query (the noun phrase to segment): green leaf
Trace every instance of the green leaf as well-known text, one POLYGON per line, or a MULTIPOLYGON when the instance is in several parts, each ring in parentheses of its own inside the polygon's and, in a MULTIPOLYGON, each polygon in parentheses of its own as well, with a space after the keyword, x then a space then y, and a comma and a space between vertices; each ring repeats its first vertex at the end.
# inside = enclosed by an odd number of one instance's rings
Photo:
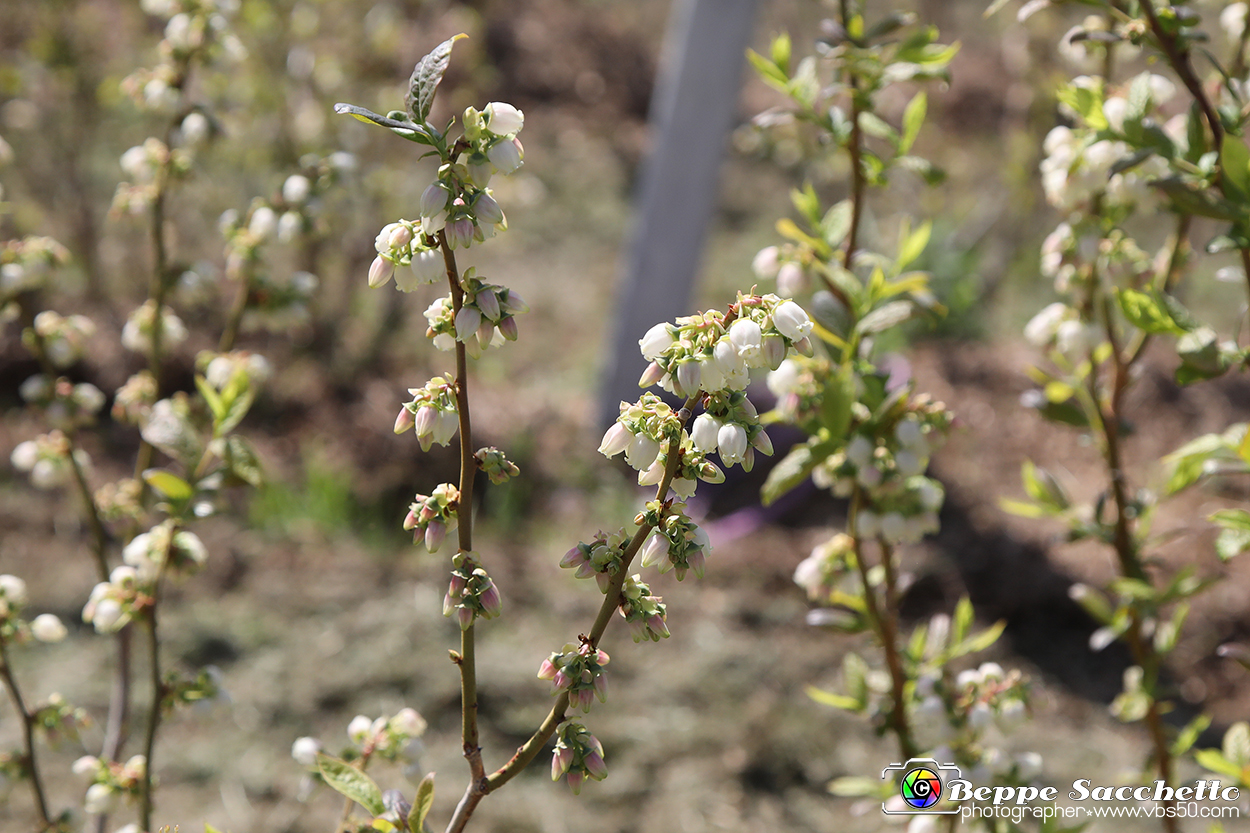
POLYGON ((775 37, 771 45, 771 54, 772 62, 784 72, 788 72, 790 64, 792 51, 791 39, 788 33, 784 32, 775 37))
POLYGON ((317 757, 318 768, 329 786, 346 797, 358 803, 375 816, 383 815, 386 811, 381 789, 368 775, 343 761, 318 752, 317 757))
POLYGON ((1117 289, 1117 301, 1126 318, 1136 327, 1148 333, 1158 335, 1185 335, 1186 329, 1176 322, 1161 297, 1153 293, 1149 293, 1129 288, 1117 289))
POLYGON ((1228 444, 1223 436, 1216 434, 1207 434, 1190 441, 1162 459, 1169 471, 1169 476, 1165 489, 1165 494, 1170 495, 1180 491, 1198 481, 1204 475, 1204 465, 1207 460, 1228 449, 1228 444))
POLYGON ((253 389, 249 386, 232 397, 228 403, 226 411, 221 418, 215 421, 215 431, 218 436, 226 435, 236 427, 246 415, 254 401, 255 395, 253 389))
POLYGON ((1004 511, 1017 516, 1036 519, 1051 516, 1055 514, 1053 510, 1038 504, 1006 498, 999 498, 999 507, 1004 511))
POLYGON ((909 300, 896 300, 883 305, 875 309, 863 317, 856 325, 856 331, 864 335, 883 331, 902 323, 912 317, 915 311, 915 304, 909 300))
POLYGON ((820 201, 814 189, 810 183, 806 183, 803 189, 791 189, 791 200, 796 209, 808 222, 813 227, 819 226, 821 219, 820 201))
POLYGON ((805 691, 810 698, 818 703, 844 711, 857 712, 861 710, 862 706, 855 698, 823 690, 809 685, 805 691))
POLYGON ((752 66, 765 82, 777 89, 784 91, 789 81, 788 74, 769 59, 753 50, 747 49, 747 57, 752 66))
POLYGON ((1026 461, 1022 466, 1022 480, 1026 493, 1037 502, 1047 507, 1060 511, 1067 510, 1071 505, 1071 501, 1066 491, 1056 478, 1046 470, 1036 466, 1030 461, 1026 461))
POLYGON ((852 408, 856 398, 854 370, 849 364, 841 367, 826 386, 823 396, 821 412, 823 426, 827 429, 831 444, 821 458, 822 459, 844 443, 850 425, 852 408))
POLYGON ((896 269, 900 272, 913 262, 923 253, 929 242, 931 236, 932 222, 926 221, 918 227, 915 231, 910 233, 901 243, 896 261, 896 269))
POLYGON ((848 776, 835 779, 828 784, 828 790, 831 794, 843 797, 862 797, 879 795, 882 791, 883 782, 866 777, 848 776))
POLYGON ((195 381, 197 387, 209 408, 215 422, 219 422, 225 412, 225 407, 220 395, 207 381, 205 377, 196 374, 195 381))
POLYGON ((859 127, 868 135, 888 141, 895 147, 899 146, 900 137, 896 130, 890 125, 878 116, 870 111, 864 110, 859 115, 859 127))
POLYGON ((433 803, 434 791, 434 779, 435 775, 432 771, 426 775, 419 784, 411 809, 407 818, 408 828, 411 833, 421 833, 425 828, 425 820, 433 803))
POLYGON ((1200 734, 1210 726, 1212 719, 1209 715, 1200 714, 1187 724, 1177 736, 1171 747, 1171 752, 1174 757, 1180 757, 1186 754, 1197 740, 1200 734))
POLYGON ((952 620, 951 643, 961 643, 967 635, 974 621, 974 610, 969 598, 965 596, 960 598, 956 606, 952 620))
POLYGON ((950 658, 955 658, 987 649, 997 641, 1005 629, 1006 621, 999 621, 990 627, 956 644, 950 651, 950 658))
POLYGON ((193 492, 191 485, 181 478, 166 470, 160 469, 148 469, 142 473, 143 480, 171 501, 180 502, 186 501, 192 496, 193 492))
POLYGON ((437 89, 448 67, 453 46, 457 40, 468 38, 463 32, 441 43, 417 63, 410 78, 408 91, 405 97, 405 108, 414 122, 419 124, 427 122, 437 89))
POLYGON ((1224 757, 1219 750, 1209 749, 1196 751, 1194 758, 1199 765, 1210 771, 1236 779, 1240 779, 1242 769, 1224 757))
POLYGON ((387 128, 397 135, 418 143, 428 145, 434 145, 434 137, 427 127, 404 121, 389 118, 364 108, 344 103, 337 103, 334 107, 335 114, 347 114, 363 122, 376 124, 387 128))
POLYGON ((260 488, 264 482, 264 475, 258 459, 252 447, 243 437, 236 435, 231 435, 226 440, 223 456, 227 471, 233 478, 254 488, 260 488))
POLYGON ((1220 155, 1221 171, 1226 184, 1231 184, 1243 198, 1250 194, 1250 154, 1242 138, 1226 132, 1223 136, 1220 155))
POLYGON ((1250 512, 1240 509, 1227 509, 1215 512, 1208 517, 1209 520, 1225 528, 1250 531, 1250 512))
POLYGON ((1181 213, 1191 214, 1223 220, 1243 220, 1245 212, 1235 203, 1216 196, 1193 184, 1175 177, 1151 180, 1148 184, 1164 192, 1171 200, 1175 209, 1181 213))
POLYGON ((853 211, 853 204, 849 199, 840 201, 828 209, 819 223, 819 229, 824 240, 831 248, 839 246, 844 240, 850 229, 853 211))
POLYGON ((1090 128, 1097 130, 1105 130, 1109 126, 1103 111, 1103 91, 1100 86, 1096 88, 1079 87, 1070 85, 1060 90, 1057 96, 1060 101, 1075 110, 1090 128))
POLYGON ((923 91, 919 91, 911 100, 906 107, 903 116, 903 132, 899 142, 899 153, 908 153, 913 145, 917 137, 925 119, 927 111, 927 94, 923 91))
POLYGON ((826 458, 832 449, 827 450, 822 454, 818 454, 816 450, 823 447, 804 444, 795 447, 771 469, 764 484, 761 488, 761 501, 766 507, 804 481, 815 467, 826 458))

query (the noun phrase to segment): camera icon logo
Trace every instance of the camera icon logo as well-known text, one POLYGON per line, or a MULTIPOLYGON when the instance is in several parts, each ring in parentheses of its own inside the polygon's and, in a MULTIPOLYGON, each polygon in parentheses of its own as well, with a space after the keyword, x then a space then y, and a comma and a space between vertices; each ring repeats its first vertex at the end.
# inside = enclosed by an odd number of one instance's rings
POLYGON ((881 776, 883 780, 892 775, 898 779, 899 796, 902 800, 902 809, 890 809, 889 804, 883 802, 882 809, 885 814, 896 815, 917 815, 924 814, 949 815, 958 813, 959 809, 936 809, 946 792, 946 785, 960 778, 962 771, 954 764, 941 764, 932 758, 914 758, 902 763, 894 763, 884 769, 881 776))

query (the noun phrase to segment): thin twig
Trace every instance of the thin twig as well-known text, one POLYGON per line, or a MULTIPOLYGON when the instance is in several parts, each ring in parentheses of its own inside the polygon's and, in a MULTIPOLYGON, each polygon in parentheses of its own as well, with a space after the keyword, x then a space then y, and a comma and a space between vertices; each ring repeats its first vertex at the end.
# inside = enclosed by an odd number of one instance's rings
POLYGON ((49 814, 40 772, 37 764, 34 740, 34 715, 26 709, 17 681, 12 672, 6 645, 0 640, 0 671, 14 706, 21 718, 23 729, 24 754, 35 803, 42 830, 50 830, 53 825, 49 814))

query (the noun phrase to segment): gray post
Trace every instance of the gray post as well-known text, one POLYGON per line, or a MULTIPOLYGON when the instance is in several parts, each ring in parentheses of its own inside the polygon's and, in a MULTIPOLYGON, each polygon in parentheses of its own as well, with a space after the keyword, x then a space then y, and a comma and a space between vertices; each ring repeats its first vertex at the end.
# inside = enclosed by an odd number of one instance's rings
POLYGON ((738 103, 745 52, 751 33, 756 0, 675 0, 649 113, 654 136, 641 179, 631 242, 623 260, 623 274, 617 293, 617 311, 600 403, 600 420, 605 426, 616 419, 620 400, 632 401, 638 397, 638 380, 645 367, 636 343, 651 325, 689 313, 691 292, 717 195, 719 169, 738 103))

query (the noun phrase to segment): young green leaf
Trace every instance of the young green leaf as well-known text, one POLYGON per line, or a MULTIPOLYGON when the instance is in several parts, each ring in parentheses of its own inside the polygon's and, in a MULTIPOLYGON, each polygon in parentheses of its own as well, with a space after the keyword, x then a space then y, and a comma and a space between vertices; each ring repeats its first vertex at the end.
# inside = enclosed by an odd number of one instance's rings
POLYGON ((360 804, 376 817, 386 812, 381 789, 369 776, 341 760, 318 752, 316 764, 327 784, 342 795, 360 804))
POLYGON ((437 89, 449 65, 452 48, 457 40, 468 38, 462 32, 441 43, 417 63, 410 78, 408 91, 405 97, 405 107, 414 123, 424 124, 428 119, 437 89))
POLYGON ((407 818, 408 828, 411 833, 422 833, 425 829, 425 820, 433 803, 435 774, 431 772, 426 775, 420 783, 410 811, 407 818))
POLYGON ((186 481, 170 472, 162 469, 148 469, 142 473, 143 480, 171 501, 182 502, 187 500, 193 495, 193 489, 186 481))

